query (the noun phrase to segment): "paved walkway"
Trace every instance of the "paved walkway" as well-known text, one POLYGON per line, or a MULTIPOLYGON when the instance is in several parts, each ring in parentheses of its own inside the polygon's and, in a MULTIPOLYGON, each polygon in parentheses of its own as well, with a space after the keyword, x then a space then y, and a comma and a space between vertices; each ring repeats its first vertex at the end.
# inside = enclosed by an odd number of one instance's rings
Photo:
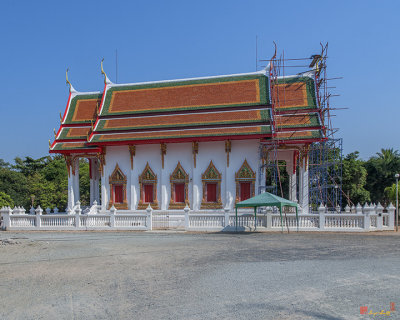
MULTIPOLYGON (((0 319, 372 319, 369 315, 360 316, 360 306, 367 306, 375 312, 389 309, 391 301, 400 309, 400 258, 399 253, 400 233, 348 234, 297 233, 285 234, 270 233, 224 234, 157 233, 153 232, 80 232, 60 233, 54 232, 22 233, 0 232, 0 319)), ((384 319, 400 319, 400 311, 384 319)))

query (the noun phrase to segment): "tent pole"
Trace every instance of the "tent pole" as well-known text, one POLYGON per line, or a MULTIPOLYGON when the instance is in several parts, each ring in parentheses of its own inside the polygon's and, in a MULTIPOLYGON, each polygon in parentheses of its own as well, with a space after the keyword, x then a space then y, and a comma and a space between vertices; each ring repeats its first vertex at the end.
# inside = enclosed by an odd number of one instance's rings
POLYGON ((255 222, 255 231, 257 227, 256 215, 257 207, 254 207, 255 222))
POLYGON ((299 230, 299 224, 298 209, 296 205, 296 214, 297 228, 297 233, 299 230))
POLYGON ((237 232, 238 218, 237 211, 237 207, 235 207, 236 214, 235 215, 235 231, 237 232))
POLYGON ((282 208, 282 204, 280 204, 280 214, 281 222, 282 234, 283 232, 283 223, 282 208))

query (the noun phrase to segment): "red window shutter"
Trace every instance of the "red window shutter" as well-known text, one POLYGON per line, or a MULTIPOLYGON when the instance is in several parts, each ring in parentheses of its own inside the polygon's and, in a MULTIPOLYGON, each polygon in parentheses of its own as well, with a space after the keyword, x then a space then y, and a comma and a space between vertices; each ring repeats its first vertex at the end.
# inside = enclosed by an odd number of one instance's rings
POLYGON ((123 186, 121 185, 115 185, 114 188, 114 203, 123 203, 123 186))
POLYGON ((251 185, 250 182, 241 182, 240 185, 240 200, 243 201, 250 198, 250 189, 251 185))
POLYGON ((152 203, 153 201, 153 184, 147 184, 145 185, 144 186, 144 202, 147 203, 152 203))
POLYGON ((185 202, 185 184, 181 183, 173 185, 175 186, 175 202, 177 203, 181 203, 185 202))
POLYGON ((216 193, 217 189, 217 184, 215 183, 210 183, 206 184, 206 189, 207 202, 217 202, 217 197, 216 193))

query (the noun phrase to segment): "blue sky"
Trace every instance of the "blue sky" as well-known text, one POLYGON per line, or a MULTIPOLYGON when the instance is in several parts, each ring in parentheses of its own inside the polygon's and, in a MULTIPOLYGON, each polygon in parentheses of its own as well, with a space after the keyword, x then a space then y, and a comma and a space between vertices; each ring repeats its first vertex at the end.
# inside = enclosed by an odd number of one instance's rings
POLYGON ((110 79, 115 82, 115 50, 118 49, 118 83, 169 79, 248 72, 255 71, 255 37, 258 36, 258 58, 269 58, 273 52, 272 40, 278 44, 278 50, 284 50, 287 58, 309 57, 320 50, 319 42, 329 42, 328 74, 332 77, 344 77, 334 83, 334 92, 341 95, 334 100, 334 106, 350 108, 336 113, 333 126, 341 129, 335 136, 344 138, 344 154, 357 150, 365 160, 382 148, 400 149, 396 130, 400 117, 400 106, 398 99, 400 65, 397 60, 400 55, 399 33, 400 29, 400 1, 212 1, 26 1, 12 1, 2 0, 0 6, 0 29, 2 44, 0 52, 1 69, 0 86, 0 157, 10 162, 17 156, 41 157, 48 154, 48 140, 53 138, 53 128, 59 127, 59 112, 64 111, 68 96, 68 88, 65 83, 65 69, 70 68, 69 79, 78 91, 102 91, 103 79, 100 73, 100 60, 105 57, 104 67, 110 79))

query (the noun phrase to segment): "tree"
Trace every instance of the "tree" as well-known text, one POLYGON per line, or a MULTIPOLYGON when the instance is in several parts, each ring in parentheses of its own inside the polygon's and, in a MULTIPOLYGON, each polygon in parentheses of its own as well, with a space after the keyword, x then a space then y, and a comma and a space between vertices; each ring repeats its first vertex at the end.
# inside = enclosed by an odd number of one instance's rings
POLYGON ((8 206, 12 208, 14 207, 14 203, 11 197, 7 194, 1 191, 0 192, 0 208, 5 207, 3 206, 8 206))
POLYGON ((400 157, 399 152, 392 149, 381 149, 381 152, 378 152, 376 156, 370 158, 365 164, 367 172, 367 183, 366 188, 370 193, 372 202, 381 202, 387 204, 389 199, 387 197, 384 190, 395 182, 395 178, 394 175, 400 171, 400 157))
POLYGON ((356 151, 349 154, 343 159, 342 164, 342 189, 344 193, 348 195, 350 199, 353 204, 364 203, 370 200, 370 195, 369 191, 365 189, 367 180, 367 171, 364 166, 364 161, 358 158, 360 152, 356 151))
POLYGON ((0 167, 0 191, 1 191, 9 195, 13 200, 16 205, 26 206, 27 203, 29 203, 29 192, 28 179, 23 174, 12 169, 8 167, 0 167))
MULTIPOLYGON (((388 187, 386 187, 384 191, 387 198, 390 202, 395 203, 396 201, 396 183, 395 183, 388 187)), ((400 190, 398 190, 398 195, 400 195, 400 190)), ((400 197, 399 198, 400 200, 400 197)))

